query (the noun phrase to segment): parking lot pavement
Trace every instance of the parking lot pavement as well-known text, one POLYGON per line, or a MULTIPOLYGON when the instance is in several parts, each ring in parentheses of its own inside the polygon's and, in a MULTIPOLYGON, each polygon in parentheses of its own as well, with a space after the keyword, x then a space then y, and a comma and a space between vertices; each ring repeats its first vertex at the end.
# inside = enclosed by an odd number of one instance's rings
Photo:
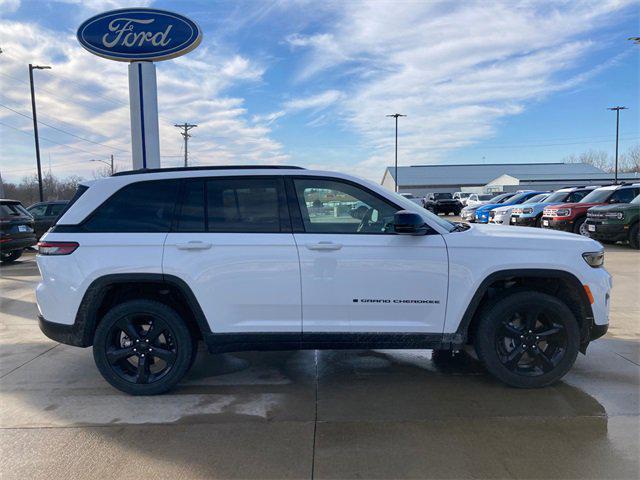
POLYGON ((14 265, 0 268, 0 470, 3 479, 150 478, 500 478, 638 478, 640 474, 640 301, 638 297, 640 254, 623 246, 607 247, 607 267, 614 277, 610 333, 590 346, 587 356, 580 355, 574 368, 559 385, 537 390, 519 390, 506 387, 486 375, 480 365, 468 358, 447 361, 432 359, 429 351, 357 351, 249 352, 211 356, 202 350, 187 380, 171 394, 154 397, 129 397, 113 389, 98 375, 90 350, 59 345, 43 336, 37 326, 33 289, 39 277, 32 253, 14 265))

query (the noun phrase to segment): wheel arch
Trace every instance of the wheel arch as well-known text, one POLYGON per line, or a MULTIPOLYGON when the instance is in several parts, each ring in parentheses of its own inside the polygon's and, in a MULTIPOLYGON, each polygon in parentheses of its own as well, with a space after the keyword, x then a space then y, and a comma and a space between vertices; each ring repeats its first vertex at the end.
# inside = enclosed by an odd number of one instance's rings
POLYGON ((580 280, 573 274, 564 270, 548 269, 507 269, 494 272, 489 275, 481 282, 468 305, 456 332, 468 341, 473 341, 476 328, 483 308, 496 299, 501 297, 510 290, 514 292, 528 289, 550 294, 560 299, 570 308, 580 326, 581 336, 581 349, 584 353, 589 342, 590 334, 593 323, 593 313, 589 299, 580 280))
POLYGON ((86 347, 93 345, 93 337, 97 325, 108 309, 127 300, 137 298, 150 298, 155 299, 177 310, 183 316, 195 336, 200 337, 211 332, 208 322, 200 305, 189 286, 181 278, 171 275, 152 273, 121 273, 106 275, 95 279, 86 290, 77 312, 74 325, 78 338, 76 339, 79 346, 86 347))

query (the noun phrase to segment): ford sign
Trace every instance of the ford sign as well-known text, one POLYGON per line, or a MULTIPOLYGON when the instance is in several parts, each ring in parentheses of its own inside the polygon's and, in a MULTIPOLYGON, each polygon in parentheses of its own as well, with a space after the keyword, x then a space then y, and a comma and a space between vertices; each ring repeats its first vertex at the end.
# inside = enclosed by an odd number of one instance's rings
POLYGON ((77 37, 81 45, 93 54, 109 59, 128 62, 135 61, 156 61, 170 59, 184 54, 196 48, 201 41, 201 31, 195 22, 183 16, 167 11, 145 8, 132 8, 109 11, 98 15, 83 22, 78 29, 77 37))

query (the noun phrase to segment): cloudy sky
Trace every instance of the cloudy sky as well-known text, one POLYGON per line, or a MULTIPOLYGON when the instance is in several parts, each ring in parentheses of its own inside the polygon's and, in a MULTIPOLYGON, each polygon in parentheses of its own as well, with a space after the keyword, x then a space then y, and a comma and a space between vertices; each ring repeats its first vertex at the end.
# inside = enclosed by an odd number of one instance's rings
POLYGON ((52 70, 35 71, 43 165, 61 176, 75 174, 90 178, 97 164, 90 161, 114 154, 120 170, 130 168, 127 65, 93 56, 79 46, 74 35, 79 24, 91 15, 114 8, 148 5, 181 13, 198 22, 204 33, 202 45, 188 55, 157 64, 162 166, 181 165, 182 139, 173 123, 197 123, 190 145, 191 165, 285 163, 351 172, 379 181, 385 166, 393 163, 393 120, 384 115, 397 112, 408 115, 400 120, 399 164, 559 161, 566 155, 592 149, 613 150, 614 116, 606 107, 619 104, 631 108, 622 114, 622 149, 640 141, 639 98, 640 47, 626 39, 639 34, 640 3, 623 0, 569 1, 334 1, 232 1, 0 0, 0 171, 4 179, 17 180, 36 171, 30 112, 27 63, 52 65, 52 70))

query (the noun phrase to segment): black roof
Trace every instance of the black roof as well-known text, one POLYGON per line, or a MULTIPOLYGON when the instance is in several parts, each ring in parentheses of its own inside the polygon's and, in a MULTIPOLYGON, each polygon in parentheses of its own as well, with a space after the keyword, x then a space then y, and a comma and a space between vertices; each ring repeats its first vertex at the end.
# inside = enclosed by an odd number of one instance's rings
POLYGON ((111 176, 120 176, 150 173, 175 172, 186 171, 226 170, 250 170, 257 169, 255 170, 266 169, 303 169, 302 167, 296 166, 274 165, 229 165, 225 166, 208 166, 186 167, 158 168, 160 169, 142 169, 118 172, 111 176))

